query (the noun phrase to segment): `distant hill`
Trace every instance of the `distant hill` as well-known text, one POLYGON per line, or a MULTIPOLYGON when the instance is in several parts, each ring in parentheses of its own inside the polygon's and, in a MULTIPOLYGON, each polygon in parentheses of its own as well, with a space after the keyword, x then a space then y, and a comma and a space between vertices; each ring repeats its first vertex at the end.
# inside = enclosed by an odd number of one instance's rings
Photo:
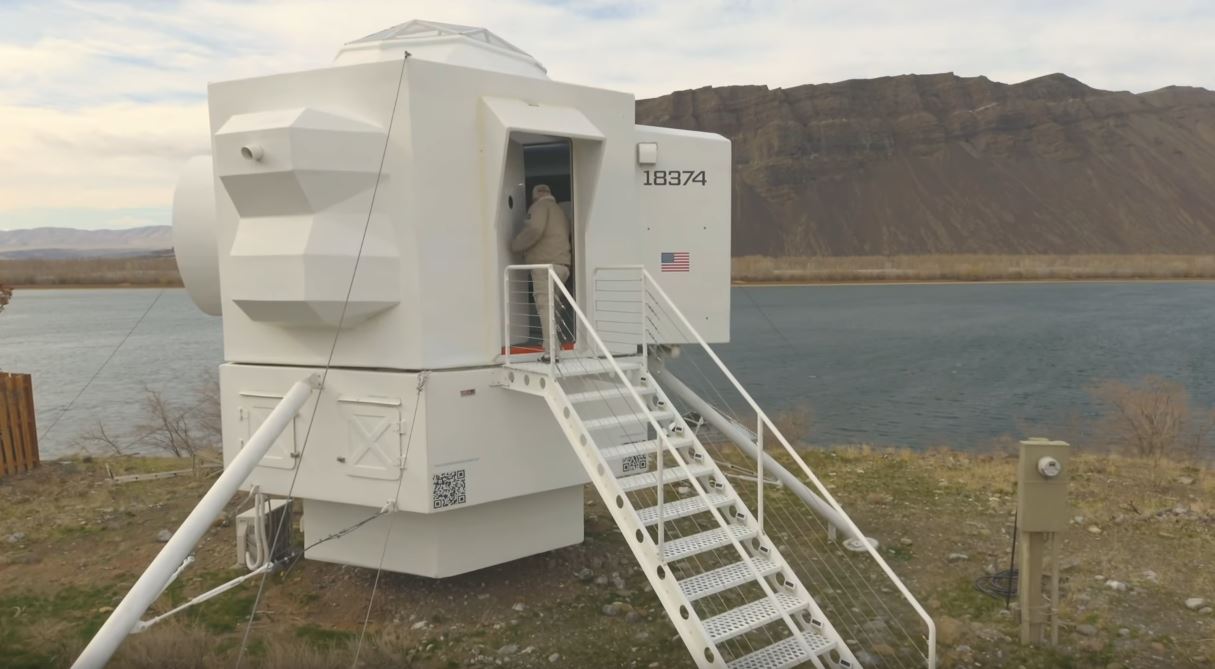
POLYGON ((1215 92, 1197 88, 1170 87, 1143 94, 1097 90, 1060 73, 1010 85, 980 77, 966 78, 949 74, 897 76, 772 90, 764 86, 708 87, 637 102, 637 123, 722 133, 734 141, 734 255, 793 255, 1175 253, 1215 253, 1215 92))
POLYGON ((122 257, 152 255, 165 252, 172 248, 171 226, 146 226, 127 229, 84 230, 64 227, 45 227, 16 230, 0 230, 0 258, 43 258, 122 257))

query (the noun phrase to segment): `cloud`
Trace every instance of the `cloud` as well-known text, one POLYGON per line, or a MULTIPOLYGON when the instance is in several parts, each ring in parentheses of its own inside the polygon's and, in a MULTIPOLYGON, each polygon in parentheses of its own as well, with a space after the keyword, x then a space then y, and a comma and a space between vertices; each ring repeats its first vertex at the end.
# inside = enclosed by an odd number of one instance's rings
POLYGON ((554 79, 630 91, 642 98, 705 85, 758 84, 785 86, 897 74, 950 71, 1014 82, 1060 70, 1099 88, 1145 91, 1173 83, 1214 87, 1215 11, 1208 2, 1181 0, 1165 4, 1125 0, 1084 0, 1070 3, 1036 0, 892 2, 888 0, 735 0, 650 2, 593 0, 504 0, 473 2, 370 0, 341 3, 317 0, 183 0, 136 3, 64 0, 11 0, 0 7, 0 228, 33 219, 4 213, 47 208, 92 224, 101 219, 81 212, 139 208, 161 211, 168 207, 179 166, 188 156, 208 150, 205 83, 324 66, 343 43, 415 17, 485 26, 536 56, 554 79))

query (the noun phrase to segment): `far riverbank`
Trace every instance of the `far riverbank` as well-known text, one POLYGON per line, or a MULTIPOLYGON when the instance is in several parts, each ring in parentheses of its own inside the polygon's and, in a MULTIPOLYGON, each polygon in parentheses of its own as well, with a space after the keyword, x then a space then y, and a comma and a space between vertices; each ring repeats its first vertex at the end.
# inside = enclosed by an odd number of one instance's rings
MULTIPOLYGON (((914 284, 923 283, 997 283, 1095 281, 1215 281, 1215 255, 940 255, 912 256, 794 257, 743 256, 731 259, 731 272, 734 285, 914 284)), ((16 289, 71 288, 182 287, 182 281, 172 255, 131 258, 40 259, 13 259, 0 261, 0 284, 16 289)))

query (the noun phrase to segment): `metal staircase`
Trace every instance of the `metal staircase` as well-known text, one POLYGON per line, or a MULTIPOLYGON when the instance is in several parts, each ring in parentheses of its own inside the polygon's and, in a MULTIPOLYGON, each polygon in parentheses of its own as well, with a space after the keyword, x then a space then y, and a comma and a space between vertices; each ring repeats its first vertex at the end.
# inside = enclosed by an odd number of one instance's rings
MULTIPOLYGON (((629 326, 618 340, 606 341, 568 292, 550 272, 551 295, 563 295, 577 317, 566 328, 553 310, 539 317, 551 319, 549 332, 578 332, 578 347, 557 360, 541 362, 530 356, 511 355, 511 320, 520 323, 519 309, 511 316, 512 292, 518 305, 527 285, 511 284, 512 272, 531 270, 536 266, 516 266, 507 269, 506 320, 502 386, 545 399, 698 667, 778 668, 800 666, 846 669, 862 667, 857 653, 833 625, 804 582, 764 530, 763 463, 759 460, 754 511, 651 374, 652 336, 646 336, 644 311, 640 330, 629 326)), ((556 341, 547 343, 550 354, 558 348, 556 341)), ((606 335, 613 331, 609 325, 600 325, 606 335)))
POLYGON ((722 472, 637 357, 570 357, 551 365, 533 362, 513 363, 504 370, 506 387, 544 397, 617 523, 688 648, 701 666, 760 667, 791 667, 837 650, 836 658, 818 666, 855 667, 859 665, 760 527, 722 472), (761 630, 774 641, 727 661, 721 649, 727 642, 761 630), (703 618, 696 603, 725 593, 732 593, 739 605, 703 618), (699 524, 684 522, 699 516, 705 516, 699 524))

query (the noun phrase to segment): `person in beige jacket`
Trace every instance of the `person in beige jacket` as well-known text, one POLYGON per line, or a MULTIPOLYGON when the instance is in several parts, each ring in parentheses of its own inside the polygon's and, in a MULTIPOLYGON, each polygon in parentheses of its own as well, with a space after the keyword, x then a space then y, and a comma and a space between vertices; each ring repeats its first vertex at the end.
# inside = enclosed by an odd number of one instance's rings
MULTIPOLYGON (((538 184, 532 189, 533 203, 529 209, 525 225, 512 242, 511 247, 513 252, 523 252, 525 264, 552 264, 554 273, 563 284, 570 274, 571 254, 569 224, 563 211, 557 203, 548 185, 538 184)), ((540 316, 544 348, 547 352, 550 340, 548 313, 551 296, 548 289, 548 278, 545 270, 531 270, 533 298, 537 312, 540 316)), ((560 324, 560 299, 554 319, 560 324)), ((554 351, 560 348, 560 342, 557 336, 554 351)), ((547 353, 541 359, 547 361, 547 353)))

